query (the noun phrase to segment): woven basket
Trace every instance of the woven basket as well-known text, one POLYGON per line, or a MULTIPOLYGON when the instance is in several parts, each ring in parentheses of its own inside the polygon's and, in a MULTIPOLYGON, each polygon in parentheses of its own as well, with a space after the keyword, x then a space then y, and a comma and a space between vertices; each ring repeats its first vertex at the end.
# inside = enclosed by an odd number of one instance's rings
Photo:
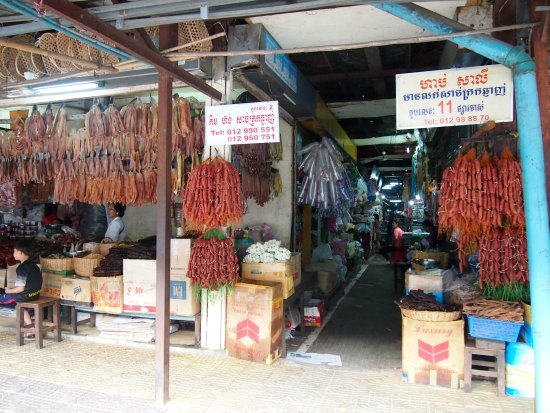
POLYGON ((0 46, 0 79, 6 79, 9 77, 9 73, 3 62, 2 55, 4 47, 5 46, 0 46))
POLYGON ((72 260, 74 260, 74 269, 76 274, 82 276, 89 277, 93 276, 93 272, 95 268, 99 265, 102 259, 104 258, 103 255, 99 254, 92 253, 84 257, 76 257, 72 260))
POLYGON ((90 252, 99 254, 100 252, 100 244, 96 242, 86 242, 88 243, 84 243, 82 248, 83 248, 84 251, 88 251, 90 252))
POLYGON ((107 256, 111 248, 117 245, 117 243, 103 243, 99 244, 99 251, 102 256, 107 256))
MULTIPOLYGON (((69 56, 69 49, 71 46, 72 38, 68 36, 63 33, 58 32, 56 37, 56 41, 58 53, 63 54, 69 56)), ((61 62, 63 71, 69 71, 77 69, 76 65, 71 62, 65 61, 56 60, 57 62, 61 62)))
MULTIPOLYGON (((180 45, 203 39, 210 36, 208 30, 204 21, 200 20, 184 22, 178 23, 178 45, 180 45)), ((212 40, 206 40, 204 41, 187 47, 181 50, 203 52, 212 51, 212 40)))
MULTIPOLYGON (((31 53, 31 59, 35 72, 43 75, 48 74, 45 66, 44 63, 42 55, 31 53)), ((34 47, 38 47, 36 43, 34 47)))
POLYGON ((420 321, 444 322, 453 321, 459 320, 462 316, 462 310, 448 312, 440 311, 425 311, 413 310, 401 308, 402 315, 408 318, 420 321))
MULTIPOLYGON (((46 33, 39 37, 38 41, 36 42, 36 46, 44 50, 52 51, 57 52, 57 48, 56 39, 55 35, 50 33, 46 33)), ((56 62, 59 62, 60 66, 61 63, 52 58, 46 57, 48 56, 43 56, 42 59, 44 66, 46 70, 47 74, 57 74, 62 73, 56 62)))
POLYGON ((40 262, 43 272, 44 270, 61 271, 70 271, 74 270, 74 265, 73 258, 50 258, 40 257, 40 262))

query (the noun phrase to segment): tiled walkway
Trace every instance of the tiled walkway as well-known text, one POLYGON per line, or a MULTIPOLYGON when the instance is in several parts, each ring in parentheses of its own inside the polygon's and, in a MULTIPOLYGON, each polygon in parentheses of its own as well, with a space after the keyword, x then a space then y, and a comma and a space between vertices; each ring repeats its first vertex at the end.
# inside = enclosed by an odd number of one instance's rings
POLYGON ((305 365, 283 359, 270 366, 226 357, 224 353, 190 349, 172 353, 170 361, 170 402, 162 408, 154 403, 154 346, 131 347, 65 339, 59 344, 46 339, 43 350, 38 350, 30 343, 20 347, 15 346, 15 334, 11 331, 0 331, 0 351, 3 367, 0 376, 0 411, 5 412, 180 412, 282 412, 347 412, 401 412, 405 413, 428 412, 477 412, 512 413, 534 411, 533 401, 519 398, 496 397, 494 383, 475 382, 473 393, 467 395, 464 391, 401 383, 399 370, 366 370, 362 371, 305 365))

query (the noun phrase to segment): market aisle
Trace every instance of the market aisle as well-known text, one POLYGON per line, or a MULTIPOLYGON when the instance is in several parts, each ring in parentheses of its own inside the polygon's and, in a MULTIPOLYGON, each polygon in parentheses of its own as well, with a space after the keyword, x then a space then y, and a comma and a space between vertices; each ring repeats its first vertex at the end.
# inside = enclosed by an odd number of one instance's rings
POLYGON ((65 340, 59 343, 47 340, 43 349, 38 351, 33 344, 16 347, 14 332, 0 331, 0 346, 4 374, 0 374, 0 412, 160 412, 165 411, 181 413, 288 413, 399 413, 448 413, 512 413, 533 411, 533 401, 519 398, 497 398, 494 383, 474 382, 473 393, 467 394, 462 391, 429 386, 402 384, 399 371, 385 370, 352 370, 299 364, 285 359, 279 360, 271 366, 227 357, 224 353, 193 349, 172 353, 170 361, 171 377, 170 401, 164 409, 154 405, 154 346, 132 347, 86 341, 65 340))
POLYGON ((309 348, 307 352, 336 354, 341 356, 343 366, 347 369, 401 369, 401 319, 400 312, 394 301, 397 297, 393 291, 393 273, 390 265, 374 257, 361 277, 340 303, 331 318, 313 344, 309 348))

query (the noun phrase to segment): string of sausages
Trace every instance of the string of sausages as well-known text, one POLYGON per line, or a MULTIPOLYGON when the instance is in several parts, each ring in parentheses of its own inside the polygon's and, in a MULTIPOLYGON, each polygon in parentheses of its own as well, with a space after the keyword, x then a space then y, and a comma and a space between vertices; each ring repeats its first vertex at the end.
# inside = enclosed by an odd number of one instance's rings
MULTIPOLYGON (((471 149, 466 153, 458 156, 450 167, 444 171, 440 191, 438 216, 440 229, 447 232, 458 231, 457 243, 458 247, 460 272, 464 271, 468 264, 468 256, 479 247, 484 235, 487 234, 484 241, 486 246, 493 237, 495 228, 504 227, 512 227, 505 235, 518 234, 522 238, 520 244, 525 245, 525 233, 521 229, 525 227, 525 217, 523 209, 523 194, 520 162, 516 159, 508 148, 504 148, 500 158, 495 155, 491 158, 485 151, 479 160, 475 149, 471 149)), ((480 263, 486 270, 484 276, 493 281, 498 280, 497 273, 491 270, 495 265, 484 261, 492 254, 480 254, 480 263)), ((513 266, 507 259, 506 263, 512 267, 506 268, 514 273, 513 278, 520 278, 513 266)), ((523 254, 516 254, 519 260, 523 254)), ((526 273, 521 272, 523 279, 526 273)), ((499 274, 505 269, 500 268, 499 274)))
POLYGON ((234 247, 233 240, 228 238, 224 239, 217 239, 214 235, 207 240, 204 236, 197 239, 193 245, 187 275, 190 280, 190 284, 196 286, 201 289, 218 290, 224 286, 232 286, 240 276, 239 271, 238 259, 234 251, 234 247))
POLYGON ((514 282, 519 283, 528 284, 529 278, 527 260, 526 230, 522 227, 512 227, 508 226, 503 228, 494 227, 484 231, 480 238, 479 255, 479 284, 481 289, 484 283, 497 286, 514 282))
POLYGON ((208 159, 194 168, 190 174, 184 192, 184 215, 189 228, 207 229, 237 224, 243 216, 243 201, 241 191, 241 184, 238 173, 234 166, 219 156, 214 159, 208 159))

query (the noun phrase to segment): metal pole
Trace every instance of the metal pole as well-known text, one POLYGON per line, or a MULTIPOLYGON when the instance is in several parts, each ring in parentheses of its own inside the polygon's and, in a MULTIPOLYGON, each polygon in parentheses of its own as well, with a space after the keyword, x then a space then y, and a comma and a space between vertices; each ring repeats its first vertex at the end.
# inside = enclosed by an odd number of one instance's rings
MULTIPOLYGON (((163 404, 169 400, 169 330, 170 318, 169 313, 170 251, 171 225, 170 220, 171 182, 172 98, 172 88, 173 78, 167 71, 159 71, 159 134, 157 182, 157 242, 156 246, 157 254, 156 283, 155 366, 155 389, 156 401, 163 404)), ((159 41, 162 48, 171 47, 174 38, 174 27, 160 26, 159 31, 159 41)))
MULTIPOLYGON (((536 410, 544 413, 550 410, 550 322, 550 273, 550 233, 546 190, 544 157, 539 105, 534 63, 530 56, 523 51, 521 47, 515 47, 485 35, 474 35, 450 39, 454 42, 494 61, 505 65, 513 70, 519 139, 526 221, 531 300, 533 316, 532 327, 534 337, 536 410)), ((470 29, 465 26, 413 4, 378 3, 374 6, 404 20, 436 33, 451 33, 470 29)))

